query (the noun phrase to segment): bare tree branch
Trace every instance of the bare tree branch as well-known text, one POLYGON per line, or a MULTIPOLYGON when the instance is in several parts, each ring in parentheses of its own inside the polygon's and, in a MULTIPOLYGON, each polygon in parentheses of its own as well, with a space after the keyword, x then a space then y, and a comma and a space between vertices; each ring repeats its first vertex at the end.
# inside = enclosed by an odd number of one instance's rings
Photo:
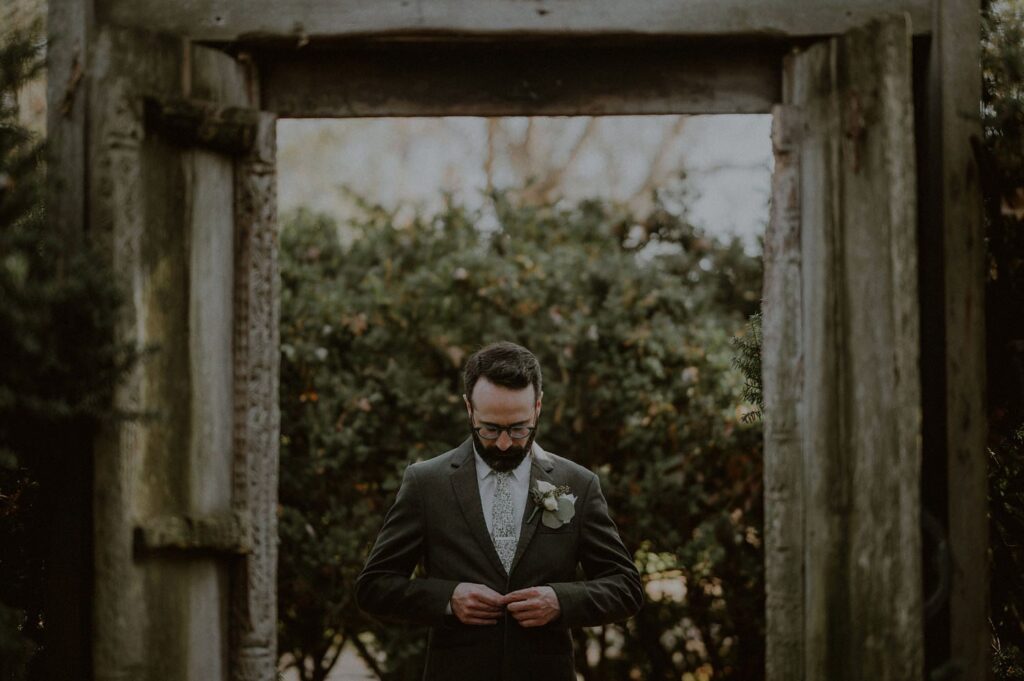
POLYGON ((487 146, 484 166, 484 170, 486 178, 486 188, 489 194, 494 188, 494 166, 496 151, 496 136, 500 132, 501 118, 487 118, 486 141, 487 146))
POLYGON ((354 636, 349 639, 352 643, 360 657, 377 677, 379 679, 384 679, 384 672, 375 658, 357 636, 354 636))
POLYGON ((506 124, 500 127, 507 141, 507 156, 515 177, 520 179, 520 183, 529 177, 532 164, 531 151, 534 135, 534 119, 529 118, 522 140, 514 141, 506 124))
POLYGON ((337 637, 341 639, 337 643, 334 649, 333 656, 329 651, 321 661, 320 665, 326 677, 329 674, 331 670, 337 662, 342 652, 347 639, 346 635, 342 634, 337 637))
POLYGON ((667 171, 665 164, 673 147, 671 143, 682 134, 688 119, 684 116, 679 116, 663 139, 654 157, 651 161, 647 175, 644 180, 629 198, 627 202, 631 205, 643 202, 656 188, 662 184, 667 171))
POLYGON ((565 161, 555 166, 549 166, 543 178, 529 186, 524 192, 523 198, 530 202, 542 203, 551 201, 555 190, 562 186, 567 173, 575 163, 581 152, 591 138, 598 125, 598 117, 591 116, 571 148, 565 161))

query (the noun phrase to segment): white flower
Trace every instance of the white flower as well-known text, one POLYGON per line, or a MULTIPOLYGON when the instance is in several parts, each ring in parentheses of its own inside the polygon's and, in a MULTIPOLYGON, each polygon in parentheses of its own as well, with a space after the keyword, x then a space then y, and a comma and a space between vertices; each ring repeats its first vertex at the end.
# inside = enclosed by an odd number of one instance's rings
POLYGON ((327 348, 319 347, 315 350, 315 355, 319 361, 323 361, 327 358, 328 352, 326 349, 327 348))
POLYGON ((557 529, 569 523, 575 515, 575 503, 577 499, 576 495, 569 493, 569 487, 565 485, 557 486, 542 480, 537 480, 531 494, 536 506, 533 513, 527 521, 529 523, 538 510, 543 509, 542 522, 546 527, 557 529))
POLYGON ((555 486, 547 481, 541 480, 537 480, 535 486, 538 492, 542 494, 547 494, 555 490, 555 486))
MULTIPOLYGON (((542 517, 542 523, 546 526, 552 529, 557 529, 571 521, 575 514, 575 495, 563 494, 556 498, 556 511, 545 510, 542 517)), ((545 507, 547 506, 546 499, 545 500, 545 507)))

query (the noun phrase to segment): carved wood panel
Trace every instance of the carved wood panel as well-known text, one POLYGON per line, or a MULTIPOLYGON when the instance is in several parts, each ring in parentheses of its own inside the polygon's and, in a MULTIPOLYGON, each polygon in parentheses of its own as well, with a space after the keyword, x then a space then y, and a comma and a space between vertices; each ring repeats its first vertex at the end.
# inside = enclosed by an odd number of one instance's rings
POLYGON ((234 507, 250 519, 251 551, 235 569, 232 602, 232 680, 237 681, 271 681, 276 678, 276 625, 277 497, 279 429, 278 385, 279 363, 279 330, 275 145, 275 116, 260 114, 254 146, 236 165, 235 188, 236 251, 235 256, 235 390, 234 507))
POLYGON ((103 680, 188 681, 192 679, 270 681, 276 678, 277 323, 276 198, 274 171, 275 118, 246 106, 252 99, 241 66, 229 55, 173 37, 123 29, 104 29, 97 37, 93 54, 97 65, 90 77, 90 221, 97 239, 108 243, 127 300, 117 335, 147 350, 131 377, 117 389, 117 406, 136 418, 111 424, 96 448, 95 514, 96 574, 93 654, 95 678, 103 680))

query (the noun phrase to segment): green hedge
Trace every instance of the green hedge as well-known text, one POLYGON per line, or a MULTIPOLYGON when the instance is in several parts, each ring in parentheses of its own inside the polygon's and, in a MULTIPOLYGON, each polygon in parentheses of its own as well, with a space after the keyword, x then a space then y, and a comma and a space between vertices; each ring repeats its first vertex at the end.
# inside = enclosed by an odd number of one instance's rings
POLYGON ((983 2, 982 45, 984 143, 978 149, 985 206, 988 279, 986 286, 986 350, 988 362, 988 405, 991 619, 993 630, 994 670, 997 679, 1024 679, 1024 550, 1020 547, 1024 531, 1024 313, 1024 170, 1024 4, 1017 2, 983 2))
POLYGON ((68 566, 55 566, 50 559, 61 552, 62 539, 51 530, 59 514, 88 513, 88 509, 68 508, 58 489, 70 471, 88 470, 92 436, 100 420, 110 416, 110 397, 115 382, 132 360, 132 353, 112 341, 112 330, 119 299, 108 267, 81 235, 47 219, 43 198, 43 145, 19 124, 15 92, 42 72, 41 33, 38 27, 30 32, 0 34, 0 303, 0 680, 44 678, 47 648, 45 624, 67 614, 43 612, 47 578, 66 581, 68 566))
POLYGON ((383 679, 416 679, 422 667, 423 636, 380 626, 359 614, 352 600, 353 584, 408 463, 434 456, 459 443, 468 434, 459 378, 463 359, 481 344, 510 338, 535 350, 545 371, 544 406, 538 439, 545 447, 598 471, 620 531, 649 584, 648 604, 628 625, 579 633, 578 640, 590 642, 596 662, 582 665, 587 679, 624 679, 634 670, 646 679, 678 679, 684 672, 713 671, 716 678, 751 678, 763 673, 762 525, 760 425, 744 425, 743 378, 732 365, 730 340, 760 303, 761 264, 736 242, 720 243, 663 210, 642 221, 596 202, 570 208, 515 206, 500 195, 493 197, 490 229, 477 228, 484 216, 455 207, 401 227, 382 209, 368 209, 365 220, 347 227, 345 246, 331 220, 301 212, 288 220, 281 235, 282 275, 280 651, 310 665, 305 678, 321 678, 339 641, 353 645, 383 679), (685 598, 672 589, 685 578, 685 598))

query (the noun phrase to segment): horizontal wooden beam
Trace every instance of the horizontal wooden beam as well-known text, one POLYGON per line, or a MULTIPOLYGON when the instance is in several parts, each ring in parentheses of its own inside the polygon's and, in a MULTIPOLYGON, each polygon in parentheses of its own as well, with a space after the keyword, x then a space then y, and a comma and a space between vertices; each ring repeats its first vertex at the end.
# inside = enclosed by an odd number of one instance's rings
POLYGON ((222 106, 212 102, 190 99, 172 99, 145 97, 144 102, 145 121, 147 131, 156 133, 173 143, 183 146, 197 146, 229 154, 245 154, 252 148, 256 135, 261 112, 240 107, 222 106))
POLYGON ((930 28, 931 0, 436 0, 195 0, 172 2, 165 0, 96 0, 101 22, 171 32, 199 40, 228 41, 272 38, 303 42, 316 39, 361 36, 456 34, 508 36, 523 35, 599 35, 622 34, 688 36, 738 36, 802 37, 838 34, 880 15, 909 13, 915 33, 926 33, 930 28))
POLYGON ((238 512, 226 512, 212 515, 169 515, 150 518, 135 527, 135 545, 137 553, 146 554, 157 552, 219 553, 244 554, 251 552, 250 532, 246 514, 238 512))
POLYGON ((726 47, 706 41, 691 41, 682 47, 673 44, 601 46, 536 43, 517 47, 461 43, 428 45, 403 43, 323 50, 313 49, 260 52, 262 107, 283 117, 350 117, 470 115, 477 116, 522 115, 600 115, 694 113, 767 113, 780 98, 782 46, 739 44, 726 47))

